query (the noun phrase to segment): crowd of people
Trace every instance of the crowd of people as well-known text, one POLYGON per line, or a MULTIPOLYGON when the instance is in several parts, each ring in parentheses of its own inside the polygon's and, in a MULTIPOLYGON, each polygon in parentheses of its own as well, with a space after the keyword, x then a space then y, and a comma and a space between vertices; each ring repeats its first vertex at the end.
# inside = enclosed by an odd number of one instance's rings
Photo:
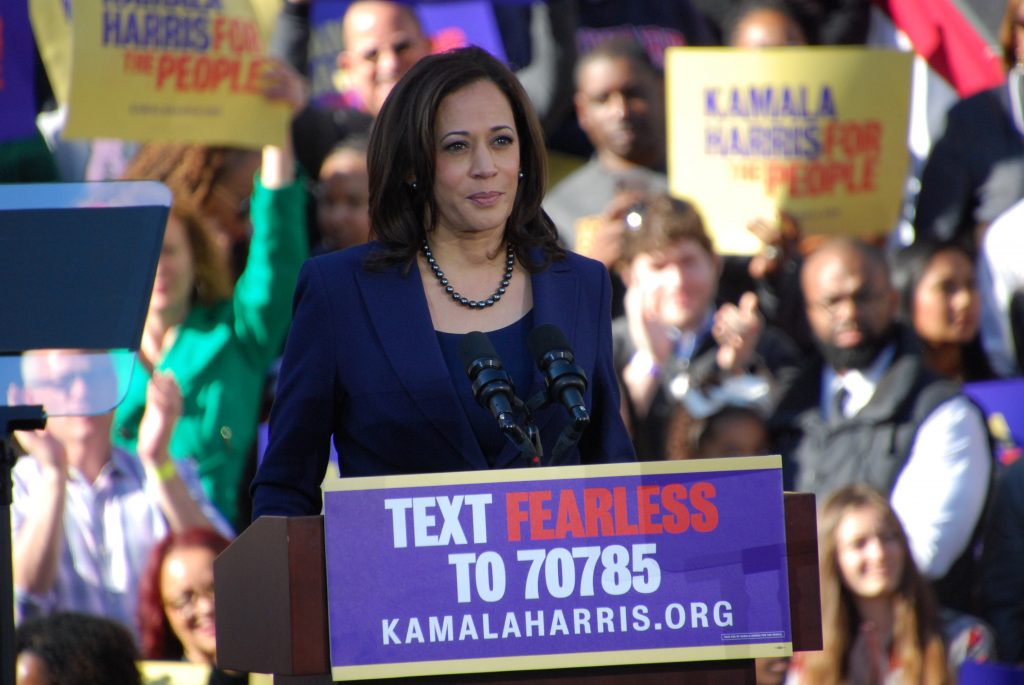
MULTIPOLYGON (((292 111, 286 145, 258 150, 159 142, 121 146, 131 152, 117 178, 162 180, 174 195, 134 373, 125 400, 111 413, 50 418, 45 429, 16 433, 23 455, 14 468, 13 547, 20 683, 76 682, 58 675, 87 650, 112 669, 124 658, 183 660, 210 667, 210 683, 245 682, 245 676, 216 669, 213 559, 255 516, 320 514, 321 485, 334 449, 342 477, 522 466, 525 448, 494 429, 499 411, 477 398, 466 377, 465 341, 474 330, 487 332, 514 388, 543 388, 527 338, 547 323, 565 330, 587 384, 590 424, 578 445, 557 455, 561 464, 782 454, 784 486, 818 496, 824 650, 758 662, 757 683, 951 683, 965 660, 1024 665, 1024 463, 997 459, 986 416, 963 384, 1020 377, 1024 363, 1024 234, 1014 227, 1024 208, 1023 0, 1008 0, 1001 35, 1007 82, 955 104, 921 174, 912 241, 885 225, 866 238, 803 236, 799 216, 749 217, 763 250, 750 258, 721 254, 698 209, 699 200, 669 194, 664 49, 676 45, 727 45, 743 49, 864 42, 881 12, 866 0, 637 1, 559 0, 507 6, 497 2, 509 65, 474 47, 434 54, 414 5, 390 0, 355 0, 345 12, 338 63, 352 91, 341 103, 313 101, 306 81, 312 0, 282 0, 263 92, 292 111), (255 436, 269 422, 269 443, 260 455, 255 436), (93 644, 69 644, 75 632, 94 635, 93 644)), ((19 402, 88 404, 106 369, 101 356, 42 350, 24 354, 19 402)), ((0 150, 0 182, 84 180, 59 176, 61 149, 19 143, 0 150)), ((535 415, 542 442, 553 443, 569 419, 559 407, 535 415)))

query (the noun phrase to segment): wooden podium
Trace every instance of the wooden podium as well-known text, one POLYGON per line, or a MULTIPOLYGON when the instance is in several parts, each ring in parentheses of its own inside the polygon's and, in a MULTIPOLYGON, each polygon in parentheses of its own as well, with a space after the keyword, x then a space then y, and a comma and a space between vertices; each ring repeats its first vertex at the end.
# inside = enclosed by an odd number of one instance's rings
MULTIPOLYGON (((225 669, 275 674, 274 682, 286 685, 324 685, 331 683, 325 569, 323 517, 260 517, 215 560, 218 665, 225 669)), ((503 685, 539 684, 546 685, 577 685, 585 682, 601 685, 652 685, 666 683, 689 685, 755 685, 752 659, 592 668, 582 668, 441 676, 363 681, 370 683, 445 683, 503 685)), ((784 493, 784 503, 793 650, 800 652, 822 649, 816 524, 814 495, 802 493, 784 493)))

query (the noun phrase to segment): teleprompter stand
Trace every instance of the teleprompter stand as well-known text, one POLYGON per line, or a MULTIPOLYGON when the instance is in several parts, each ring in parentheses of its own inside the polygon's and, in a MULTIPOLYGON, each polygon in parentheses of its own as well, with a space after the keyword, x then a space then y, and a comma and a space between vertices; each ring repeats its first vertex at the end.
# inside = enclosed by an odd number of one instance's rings
POLYGON ((20 356, 27 351, 49 349, 114 351, 128 357, 138 351, 171 200, 170 192, 163 184, 146 181, 90 183, 0 184, 0 413, 0 632, 0 685, 16 685, 16 654, 11 517, 13 498, 12 472, 17 458, 11 438, 13 431, 45 428, 47 410, 55 414, 55 408, 35 405, 8 406, 8 386, 19 382, 20 356))
MULTIPOLYGON (((215 560, 218 662, 219 668, 275 674, 274 682, 281 685, 324 685, 331 683, 329 651, 323 517, 288 517, 260 517, 215 560)), ((362 681, 368 683, 407 684, 454 683, 468 685, 579 685, 583 683, 602 685, 754 685, 753 661, 748 659, 681 663, 438 676, 362 681)), ((822 649, 820 600, 814 495, 802 493, 784 493, 784 503, 793 650, 808 651, 822 649)))
POLYGON ((11 525, 11 506, 13 502, 13 492, 12 471, 16 458, 11 438, 13 431, 42 429, 45 425, 45 415, 41 406, 0 407, 0 590, 0 637, 0 663, 4 664, 3 684, 15 684, 14 669, 16 651, 14 614, 13 569, 11 525))

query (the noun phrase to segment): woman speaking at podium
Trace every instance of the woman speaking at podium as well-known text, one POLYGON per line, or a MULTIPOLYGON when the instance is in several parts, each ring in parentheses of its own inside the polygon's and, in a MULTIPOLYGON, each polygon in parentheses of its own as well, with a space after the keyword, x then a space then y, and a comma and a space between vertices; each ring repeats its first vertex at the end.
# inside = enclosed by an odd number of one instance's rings
MULTIPOLYGON (((544 378, 526 344, 531 330, 546 324, 560 328, 588 382, 583 397, 591 421, 577 444, 561 451, 557 464, 629 461, 635 457, 620 414, 619 394, 612 366, 609 277, 602 264, 562 250, 553 224, 540 208, 546 181, 546 153, 538 120, 519 82, 503 64, 479 48, 465 48, 421 59, 396 85, 375 122, 368 149, 372 243, 308 260, 296 288, 294 319, 286 347, 270 427, 269 446, 253 483, 254 515, 317 515, 323 507, 320 486, 327 468, 332 434, 342 477, 516 467, 529 462, 499 429, 494 415, 477 402, 458 346, 465 333, 485 331, 518 397, 525 401, 544 390, 544 378)), ((567 409, 554 400, 532 414, 545 450, 556 444, 571 419, 567 409)), ((545 454, 539 463, 549 465, 554 454, 545 454)))

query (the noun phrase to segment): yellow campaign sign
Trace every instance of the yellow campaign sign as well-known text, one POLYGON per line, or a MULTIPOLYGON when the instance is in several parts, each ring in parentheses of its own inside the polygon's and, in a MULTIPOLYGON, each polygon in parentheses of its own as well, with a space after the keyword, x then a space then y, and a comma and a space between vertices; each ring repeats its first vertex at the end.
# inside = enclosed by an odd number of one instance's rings
POLYGON ((791 47, 759 50, 720 48, 669 48, 666 59, 670 191, 693 201, 701 212, 721 252, 747 255, 759 251, 761 242, 746 229, 748 223, 757 218, 773 219, 780 209, 797 217, 803 234, 883 235, 891 231, 898 222, 909 158, 906 144, 912 56, 897 51, 856 47, 791 47))
MULTIPOLYGON (((137 663, 144 685, 208 685, 211 679, 211 669, 209 665, 180 661, 143 660, 137 663)), ((250 685, 272 685, 272 677, 268 675, 250 674, 247 680, 250 685)))
POLYGON ((269 44, 269 40, 277 17, 283 6, 285 0, 250 0, 255 18, 260 28, 265 44, 269 44))
POLYGON ((247 147, 284 144, 290 114, 287 104, 268 102, 260 92, 265 62, 265 42, 249 0, 117 0, 102 2, 75 0, 72 11, 73 57, 65 137, 74 138, 113 137, 142 142, 154 140, 247 147))

